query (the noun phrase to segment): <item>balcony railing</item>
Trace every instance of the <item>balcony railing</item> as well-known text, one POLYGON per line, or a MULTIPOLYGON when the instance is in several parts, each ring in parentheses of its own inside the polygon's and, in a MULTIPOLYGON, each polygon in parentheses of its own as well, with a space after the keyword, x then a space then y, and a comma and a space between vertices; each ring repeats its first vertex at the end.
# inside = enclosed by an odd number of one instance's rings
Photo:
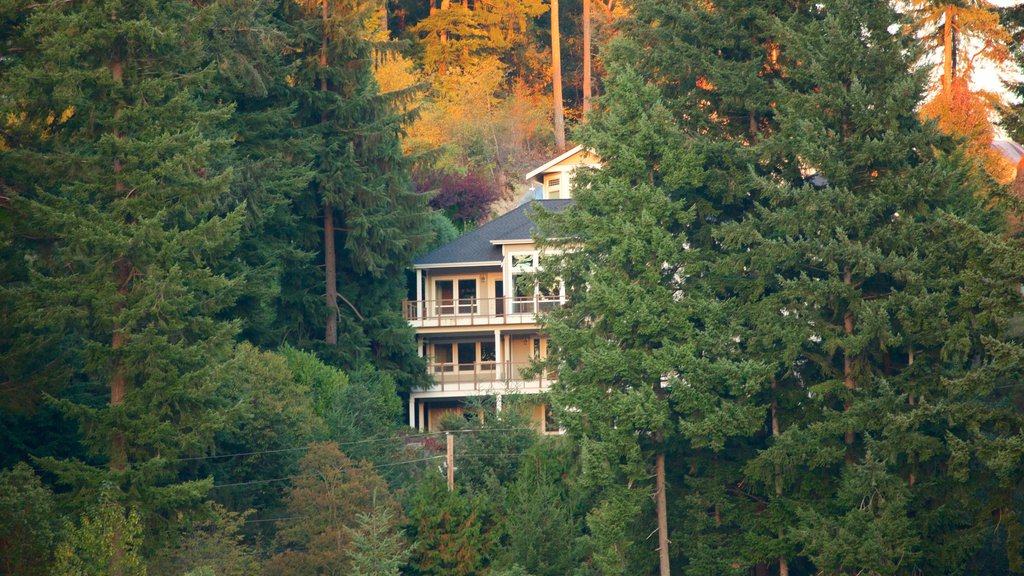
POLYGON ((533 366, 531 362, 516 362, 506 361, 501 363, 483 361, 474 363, 432 363, 428 365, 428 371, 436 385, 428 390, 432 391, 451 392, 539 392, 547 389, 557 376, 553 371, 543 370, 528 377, 524 374, 533 366))
POLYGON ((403 302, 403 317, 417 327, 509 324, 534 323, 538 312, 546 312, 561 306, 564 302, 559 296, 537 296, 529 297, 514 297, 422 300, 407 301, 403 302))

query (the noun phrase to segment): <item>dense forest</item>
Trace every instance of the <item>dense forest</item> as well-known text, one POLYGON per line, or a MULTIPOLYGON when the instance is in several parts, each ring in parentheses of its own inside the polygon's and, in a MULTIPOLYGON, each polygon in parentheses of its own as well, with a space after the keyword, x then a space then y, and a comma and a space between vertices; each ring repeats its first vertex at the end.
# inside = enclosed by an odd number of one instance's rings
MULTIPOLYGON (((998 8, 982 0, 199 0, 0 0, 0 575, 601 575, 1022 574, 1024 569, 1024 179, 991 145, 998 134, 1024 142, 1024 106, 973 82, 981 61, 1006 69, 1024 64, 1024 7, 998 8), (444 420, 441 433, 407 429, 404 398, 431 382, 401 310, 412 260, 512 206, 523 194, 522 174, 567 148, 567 138, 601 157, 602 167, 578 172, 571 206, 558 213, 532 212, 547 252, 536 282, 564 282, 568 304, 541 318, 552 343, 545 364, 560 380, 545 396, 564 434, 539 435, 527 416, 538 398, 508 396, 501 411, 485 399, 470 416, 444 420), (447 442, 454 446, 454 489, 448 487, 447 442)), ((1024 96, 1024 85, 1010 81, 1003 92, 1024 96)))

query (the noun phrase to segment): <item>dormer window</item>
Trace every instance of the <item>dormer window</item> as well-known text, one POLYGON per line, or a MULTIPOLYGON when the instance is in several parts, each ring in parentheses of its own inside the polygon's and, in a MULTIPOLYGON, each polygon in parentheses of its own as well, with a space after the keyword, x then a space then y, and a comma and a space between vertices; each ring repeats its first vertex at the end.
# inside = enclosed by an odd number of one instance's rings
POLYGON ((549 178, 546 185, 547 199, 557 199, 560 197, 561 187, 560 178, 549 178))

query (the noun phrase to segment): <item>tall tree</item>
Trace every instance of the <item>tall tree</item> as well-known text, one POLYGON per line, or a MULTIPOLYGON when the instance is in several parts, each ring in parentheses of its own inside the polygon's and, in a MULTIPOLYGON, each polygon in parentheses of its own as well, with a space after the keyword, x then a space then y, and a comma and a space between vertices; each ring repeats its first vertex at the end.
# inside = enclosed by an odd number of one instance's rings
POLYGON ((742 272, 736 285, 749 330, 742 342, 748 354, 773 366, 778 387, 793 393, 774 397, 771 444, 748 461, 744 472, 770 500, 760 546, 763 557, 782 549, 793 560, 822 572, 926 573, 963 572, 979 548, 979 535, 994 529, 1003 491, 988 479, 1000 470, 983 456, 983 445, 1019 435, 1021 420, 1005 410, 1006 397, 996 388, 1004 375, 1018 372, 1007 320, 1018 314, 1020 264, 1010 261, 1014 246, 999 235, 999 214, 984 211, 966 161, 933 125, 923 125, 914 117, 927 72, 915 67, 914 38, 896 31, 901 19, 890 3, 840 0, 818 3, 809 20, 787 22, 779 37, 793 63, 785 72, 792 85, 778 97, 776 145, 814 178, 761 180, 759 207, 741 221, 725 225, 720 237, 733 254, 727 267, 742 272))
POLYGON ((564 151, 566 147, 562 85, 561 44, 559 25, 559 7, 558 0, 550 0, 551 52, 551 73, 553 104, 553 122, 556 146, 559 152, 564 151))
POLYGON ((1001 104, 1001 97, 995 92, 975 89, 971 84, 977 61, 983 61, 1000 66, 1010 58, 1009 44, 1012 37, 1001 22, 998 8, 988 0, 914 0, 909 6, 912 18, 910 28, 916 34, 923 37, 925 47, 932 50, 942 49, 939 89, 921 109, 924 118, 935 119, 945 133, 963 138, 968 157, 977 158, 980 165, 995 179, 1003 183, 1009 181, 1012 168, 997 151, 990 149, 995 133, 992 120, 1001 104))
POLYGON ((14 303, 9 321, 21 335, 2 351, 5 358, 33 349, 79 390, 77 395, 57 394, 56 404, 79 424, 89 460, 47 460, 46 466, 87 499, 107 480, 124 489, 149 529, 164 528, 189 512, 208 482, 178 482, 176 465, 168 461, 209 447, 223 422, 215 413, 220 385, 233 376, 224 368, 234 356, 235 323, 220 320, 219 314, 234 302, 240 283, 221 268, 237 243, 244 210, 230 198, 231 171, 212 160, 226 154, 230 142, 220 132, 232 107, 202 98, 212 77, 206 46, 208 14, 202 5, 184 1, 130 3, 93 1, 77 3, 50 2, 25 6, 23 33, 34 41, 1 80, 8 102, 16 102, 18 122, 6 125, 0 167, 13 194, 5 235, 26 257, 26 275, 5 278, 0 299, 14 303))
MULTIPOLYGON (((582 442, 584 481, 601 489, 600 504, 587 520, 590 531, 612 541, 595 542, 595 548, 606 549, 594 557, 604 574, 624 574, 647 570, 648 554, 635 549, 645 535, 658 531, 658 563, 662 574, 668 574, 671 555, 686 554, 695 565, 698 553, 670 549, 670 542, 694 544, 699 538, 672 538, 667 508, 666 477, 684 478, 684 470, 666 470, 666 456, 672 452, 678 465, 707 470, 706 462, 687 464, 679 458, 685 446, 711 460, 732 436, 751 434, 761 426, 764 408, 746 401, 758 387, 758 369, 736 358, 727 308, 717 300, 703 273, 705 252, 690 244, 695 223, 694 196, 708 175, 657 90, 626 64, 611 68, 601 106, 579 133, 582 142, 602 158, 602 170, 579 175, 574 205, 560 213, 543 215, 540 226, 549 246, 563 251, 546 257, 544 274, 563 279, 571 305, 552 313, 546 324, 554 345, 559 379, 552 394, 567 430, 582 442), (655 493, 654 523, 646 511, 639 490, 655 493), (639 530, 635 543, 624 541, 633 530, 639 530)), ((724 546, 693 571, 719 570, 736 559, 735 542, 724 546)), ((694 491, 687 500, 715 502, 726 488, 713 482, 701 487, 697 478, 685 481, 694 491)), ((625 45, 623 55, 634 54, 635 45, 625 45)))
MULTIPOLYGON (((303 324, 296 340, 305 345, 312 341, 311 327, 322 328, 325 357, 351 367, 370 360, 387 370, 416 374, 416 359, 410 330, 400 317, 397 304, 404 294, 401 282, 408 259, 430 236, 424 227, 425 198, 413 192, 399 138, 403 117, 397 107, 405 93, 380 94, 373 72, 374 45, 368 37, 369 23, 374 21, 376 3, 359 0, 312 0, 285 6, 284 11, 294 44, 293 97, 298 101, 297 120, 314 137, 313 182, 294 202, 304 221, 315 218, 320 226, 316 237, 308 227, 302 242, 322 255, 322 282, 326 302, 319 310, 302 310, 303 324), (339 343, 339 332, 346 338, 339 343)), ((316 268, 308 268, 301 278, 310 278, 316 268)))

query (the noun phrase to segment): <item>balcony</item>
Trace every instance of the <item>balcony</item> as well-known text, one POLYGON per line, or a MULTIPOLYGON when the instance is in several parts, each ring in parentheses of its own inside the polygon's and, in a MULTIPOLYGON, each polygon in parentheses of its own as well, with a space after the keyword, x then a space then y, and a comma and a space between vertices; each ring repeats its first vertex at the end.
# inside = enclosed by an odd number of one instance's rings
POLYGON ((506 362, 500 363, 484 361, 470 364, 442 363, 432 363, 428 365, 428 372, 436 384, 429 389, 415 390, 417 392, 474 394, 535 393, 546 391, 558 375, 548 370, 543 370, 531 377, 527 377, 523 374, 533 365, 529 362, 506 362))
POLYGON ((536 295, 531 297, 480 298, 424 300, 404 301, 403 306, 403 317, 415 328, 477 326, 488 326, 514 324, 535 324, 537 314, 549 311, 563 305, 565 301, 557 296, 536 295))

